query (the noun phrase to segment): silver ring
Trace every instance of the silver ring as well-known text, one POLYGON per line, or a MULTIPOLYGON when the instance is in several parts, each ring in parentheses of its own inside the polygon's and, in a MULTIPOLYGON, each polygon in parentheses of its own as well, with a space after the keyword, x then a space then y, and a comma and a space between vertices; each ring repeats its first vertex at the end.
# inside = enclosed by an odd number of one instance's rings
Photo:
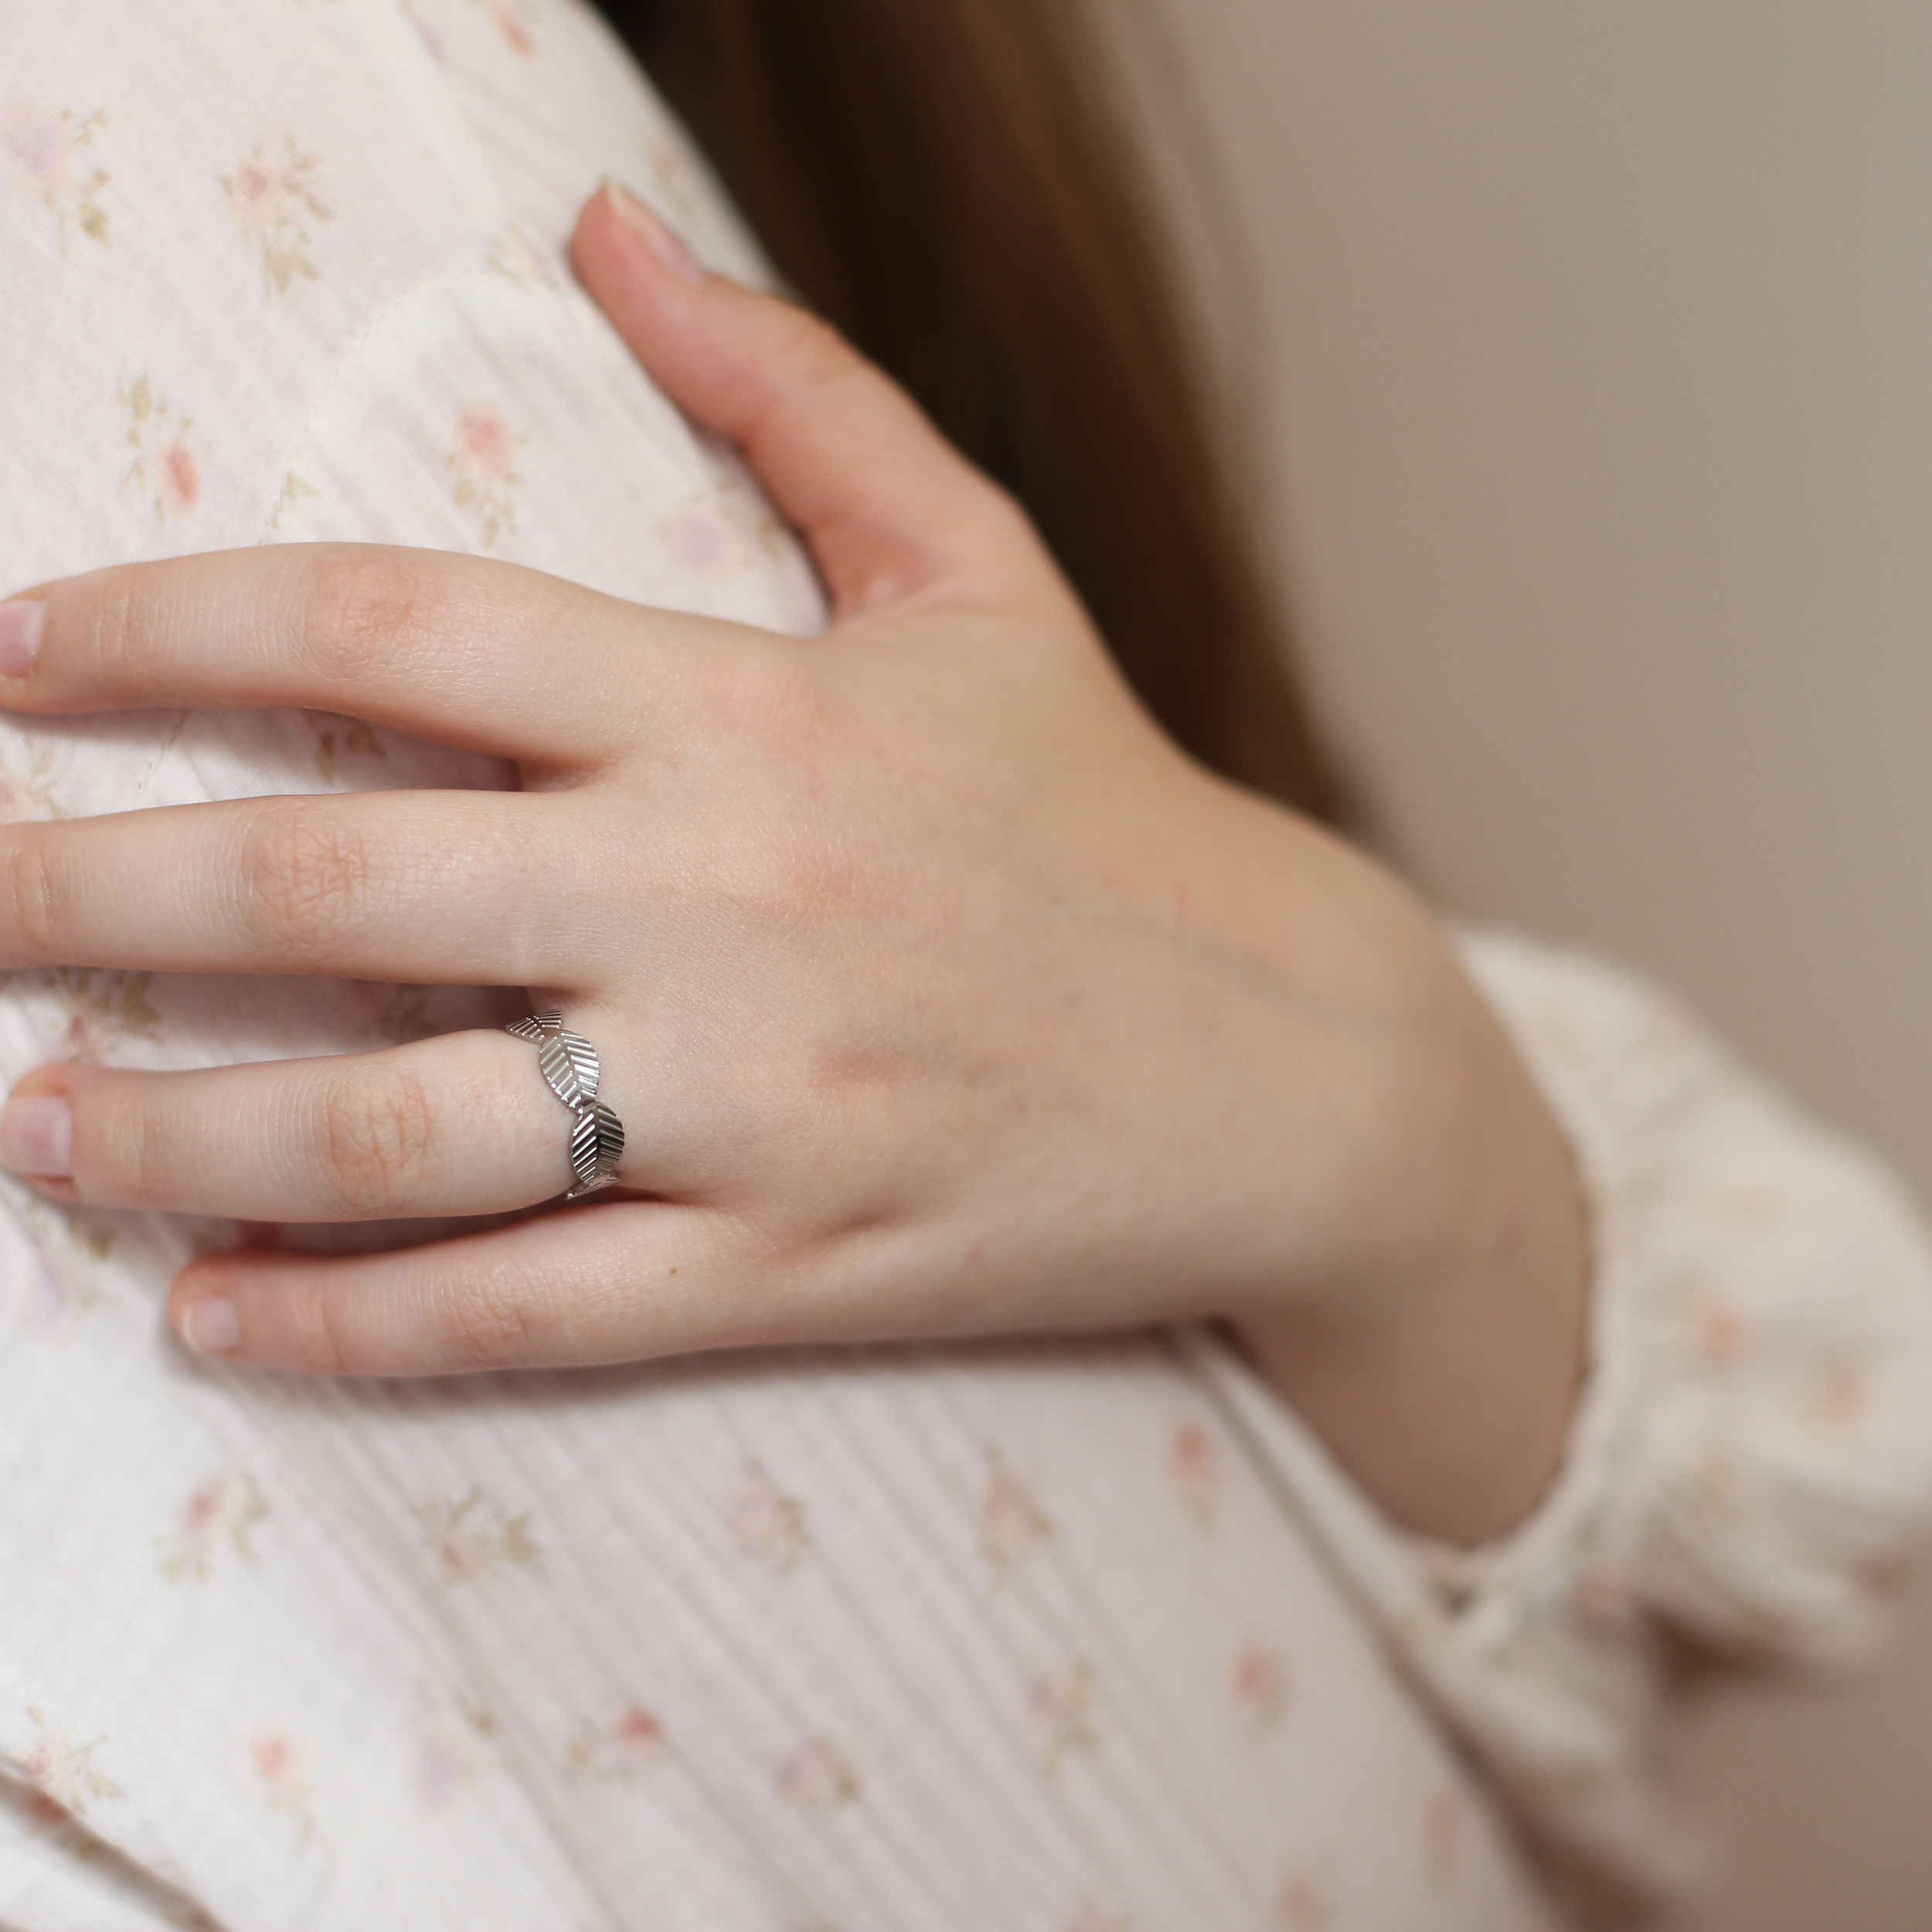
POLYGON ((538 1045, 539 1065, 549 1086, 573 1114, 568 1155, 578 1183, 563 1197, 569 1201, 582 1198, 614 1182, 625 1143, 624 1128, 614 1111, 596 1097, 600 1080, 600 1062, 595 1049, 584 1037, 563 1027, 560 1009, 553 1009, 507 1025, 505 1031, 538 1045))

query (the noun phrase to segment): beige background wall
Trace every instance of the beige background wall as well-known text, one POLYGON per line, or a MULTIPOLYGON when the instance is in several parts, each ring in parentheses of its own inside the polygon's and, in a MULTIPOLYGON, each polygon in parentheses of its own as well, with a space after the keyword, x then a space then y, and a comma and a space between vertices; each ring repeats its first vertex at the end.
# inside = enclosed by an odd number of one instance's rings
MULTIPOLYGON (((1391 849, 1451 903, 1604 946, 1667 977, 1815 1104, 1877 1140, 1932 1193, 1932 9, 1922 0, 1631 0, 1586 7, 1550 0, 1160 0, 1213 133, 1252 261, 1266 371, 1257 387, 1270 515, 1312 681, 1391 849)), ((1689 1784, 1733 1841, 1733 1877, 1697 1932, 1920 1932, 1932 1924, 1932 1608, 1922 1602, 1908 1655, 1882 1683, 1826 1704, 1753 1696, 1706 1713, 1687 1749, 1689 1784)), ((1231 339, 1227 284, 1211 281, 1211 306, 1231 339)))

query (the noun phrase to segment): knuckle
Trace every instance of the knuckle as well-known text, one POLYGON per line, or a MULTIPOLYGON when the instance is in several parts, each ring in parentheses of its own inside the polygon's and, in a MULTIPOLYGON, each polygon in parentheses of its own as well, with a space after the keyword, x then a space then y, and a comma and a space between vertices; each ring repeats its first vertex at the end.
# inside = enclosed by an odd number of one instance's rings
POLYGON ((48 842, 36 832, 17 832, 9 838, 3 864, 0 864, 0 890, 5 893, 5 910, 17 949, 31 960, 50 958, 61 939, 65 923, 65 888, 48 842))
POLYGON ((769 345, 772 366, 781 372, 784 386, 807 392, 817 390, 866 372, 869 367, 848 341, 832 325, 808 311, 785 304, 773 329, 769 345))
POLYGON ((367 670, 393 663, 422 627, 424 586, 419 571, 396 552, 364 546, 328 546, 318 549, 301 567, 296 601, 294 644, 304 662, 325 683, 354 688, 367 670))
POLYGON ((242 924, 262 951, 272 957, 302 954, 343 930, 367 912, 374 889, 373 862, 366 841, 359 832, 328 812, 306 804, 291 806, 279 804, 263 808, 247 837, 236 872, 242 924))
MULTIPOLYGON (((131 1090, 112 1103, 97 1134, 75 1135, 77 1162, 84 1147, 97 1168, 111 1163, 113 1191, 131 1205, 179 1205, 179 1192, 170 1143, 153 1109, 141 1104, 137 1091, 131 1090)), ((108 1184, 108 1176, 97 1174, 94 1188, 82 1182, 83 1192, 99 1192, 108 1184)))
POLYGON ((826 681, 805 652, 760 643, 735 647, 715 660, 706 702, 709 751, 740 774, 747 773, 757 802, 736 837, 719 840, 701 835, 707 892, 716 899, 784 920, 852 907, 860 897, 872 866, 852 833, 849 808, 849 774, 873 755, 876 725, 826 681))
POLYGON ((414 1073, 359 1070, 338 1076, 325 1094, 318 1118, 318 1162, 322 1182, 333 1206, 350 1216, 387 1213, 420 1203, 422 1191, 437 1172, 438 1122, 427 1089, 414 1073))
POLYGON ((304 1371, 334 1377, 353 1372, 357 1364, 342 1323, 338 1300, 323 1285, 311 1285, 288 1296, 285 1317, 289 1348, 295 1366, 304 1371))
POLYGON ((88 617, 75 640, 93 659, 92 671, 106 688, 118 688, 136 677, 145 660, 151 655, 150 641, 165 624, 165 592, 162 580, 146 568, 136 567, 110 572, 100 581, 88 617))
POLYGON ((460 1364, 478 1369, 509 1366, 535 1360, 537 1338, 519 1281, 501 1270, 480 1268, 452 1281, 445 1295, 443 1328, 460 1364))
POLYGON ((183 1155, 183 1146, 195 1138, 166 1107, 162 1090, 141 1077, 129 1080, 92 1070, 73 1081, 66 1091, 74 1114, 71 1146, 73 1182, 82 1199, 94 1206, 131 1209, 150 1208, 191 1212, 201 1204, 194 1196, 198 1175, 183 1155))
POLYGON ((1007 485, 976 469, 970 472, 970 508, 988 543, 1007 548, 1043 553, 1046 546, 1030 510, 1007 485))
POLYGON ((824 717, 825 706, 812 670, 802 653, 762 643, 748 643, 718 657, 718 682, 712 696, 720 721, 765 741, 767 749, 779 751, 795 745, 802 734, 824 717))

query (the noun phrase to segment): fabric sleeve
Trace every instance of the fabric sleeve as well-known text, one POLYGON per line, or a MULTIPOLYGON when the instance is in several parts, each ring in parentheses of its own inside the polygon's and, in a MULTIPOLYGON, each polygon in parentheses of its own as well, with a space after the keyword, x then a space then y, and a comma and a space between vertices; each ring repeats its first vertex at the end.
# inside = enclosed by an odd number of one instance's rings
POLYGON ((1809 1120, 1742 1066, 1660 991, 1594 960, 1491 931, 1460 934, 1463 961, 1509 1032, 1567 1134, 1588 1203, 1594 1258, 1589 1372, 1561 1471, 1536 1511, 1505 1537, 1465 1550, 1417 1537, 1393 1526, 1345 1478, 1289 1411, 1230 1355, 1221 1363, 1222 1389, 1410 1672, 1540 1838, 1569 1863, 1639 1897, 1669 1898, 1695 1883, 1702 1850, 1665 1800, 1656 1757, 1676 1636, 1726 1660, 1829 1672, 1857 1665, 1880 1648, 1907 1563, 1932 1514, 1932 1255, 1904 1191, 1870 1155, 1809 1120))

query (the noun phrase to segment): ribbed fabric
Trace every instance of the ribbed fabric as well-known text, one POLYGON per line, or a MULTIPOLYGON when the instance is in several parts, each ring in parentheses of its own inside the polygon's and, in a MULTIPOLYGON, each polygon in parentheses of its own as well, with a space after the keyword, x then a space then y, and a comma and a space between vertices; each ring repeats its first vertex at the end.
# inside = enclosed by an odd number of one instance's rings
MULTIPOLYGON (((1544 1822, 1566 1829, 1510 1730, 1400 1614, 1437 1560, 1379 1526, 1267 1393, 1206 1336, 749 1358, 587 1374, 369 1386, 281 1382, 185 1358, 159 1321, 165 1282, 219 1225, 56 1212, 9 1187, 0 1231, 0 1922, 19 1932, 1307 1932, 1318 1927, 1509 1932, 1550 1922, 1492 1804, 1439 1727, 1446 1712, 1544 1822)), ((0 19, 0 583, 20 584, 116 559, 328 537, 485 552, 645 601, 809 633, 821 619, 812 574, 732 462, 689 433, 570 282, 560 252, 578 204, 607 172, 651 198, 714 265, 755 277, 757 257, 675 131, 590 12, 561 0, 19 1, 0 19)), ((0 726, 0 815, 15 819, 277 792, 503 783, 501 770, 326 716, 260 714, 0 726)), ((73 1053, 155 1067, 343 1050, 511 1015, 474 993, 90 973, 16 976, 0 995, 0 1074, 73 1053)), ((1737 1567, 1671 1564, 1685 1519, 1634 1442, 1695 1379, 1605 1343, 1577 1466, 1518 1546, 1611 1538, 1656 1600, 1723 1636, 1737 1567)), ((1872 1311, 1815 1316, 1828 1338, 1893 1325, 1901 1386, 1922 1375, 1915 1253, 1889 1203, 1866 1184, 1794 1193, 1784 1292, 1872 1311)), ((1545 994, 1586 1029, 1640 996, 1532 954, 1476 948, 1471 957, 1546 1076, 1545 994)), ((1681 1146, 1585 1053, 1560 1098, 1604 1172, 1671 1168, 1681 1146)), ((1862 1450, 1846 1463, 1871 1526, 1844 1562, 1895 1547, 1919 1499, 1916 1437, 1888 1490, 1862 1450)), ((1802 1481, 1774 1484, 1746 1427, 1727 1438, 1777 1505, 1736 1532, 1741 1561, 1803 1539, 1802 1481)), ((1581 1651, 1522 1643, 1523 1706, 1568 1721, 1581 1651)), ((1495 1553, 1481 1593, 1536 1628, 1552 1563, 1495 1553)), ((1845 1622, 1833 1553, 1813 1537, 1801 1564, 1817 1648, 1845 1622)), ((1768 1250, 1727 1236, 1703 1222, 1711 1267, 1747 1290, 1768 1250)), ((1605 1267, 1602 1310, 1662 1294, 1636 1261, 1605 1267)), ((1637 1618, 1590 1653, 1614 1675, 1642 1672, 1637 1618)), ((1795 1127, 1765 1157, 1787 1180, 1825 1158, 1795 1127)), ((1656 1252, 1636 1189, 1616 1195, 1631 1253, 1656 1252)), ((1641 1697, 1609 1713, 1613 1759, 1649 1719, 1641 1697)))

